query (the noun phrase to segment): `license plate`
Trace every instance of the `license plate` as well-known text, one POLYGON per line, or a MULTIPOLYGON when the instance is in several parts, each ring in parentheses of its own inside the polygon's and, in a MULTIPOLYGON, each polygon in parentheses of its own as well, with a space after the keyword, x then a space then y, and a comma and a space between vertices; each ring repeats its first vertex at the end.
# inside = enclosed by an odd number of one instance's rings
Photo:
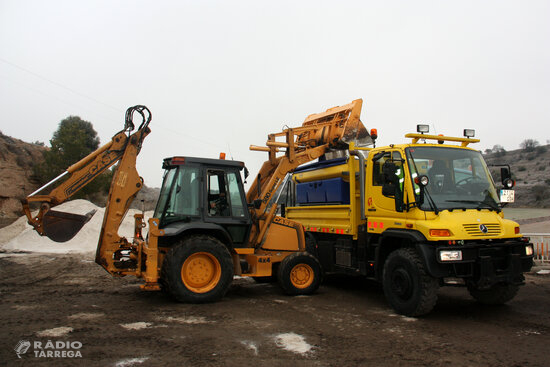
POLYGON ((514 202, 515 196, 515 191, 513 190, 506 190, 502 189, 504 190, 500 190, 500 201, 503 203, 510 203, 514 202))

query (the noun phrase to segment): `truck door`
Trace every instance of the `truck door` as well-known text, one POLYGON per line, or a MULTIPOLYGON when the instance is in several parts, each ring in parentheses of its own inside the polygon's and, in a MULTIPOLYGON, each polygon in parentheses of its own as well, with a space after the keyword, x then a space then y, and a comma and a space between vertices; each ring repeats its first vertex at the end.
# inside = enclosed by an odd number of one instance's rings
POLYGON ((219 169, 207 169, 206 181, 207 189, 205 211, 206 209, 205 221, 218 224, 225 228, 230 235, 234 244, 243 244, 248 237, 251 223, 245 200, 245 195, 240 175, 237 171, 227 171, 219 169))
POLYGON ((402 157, 400 151, 388 151, 374 155, 372 167, 370 171, 370 180, 372 187, 367 196, 367 201, 368 213, 377 217, 405 217, 403 207, 403 203, 405 184, 405 177, 402 157))

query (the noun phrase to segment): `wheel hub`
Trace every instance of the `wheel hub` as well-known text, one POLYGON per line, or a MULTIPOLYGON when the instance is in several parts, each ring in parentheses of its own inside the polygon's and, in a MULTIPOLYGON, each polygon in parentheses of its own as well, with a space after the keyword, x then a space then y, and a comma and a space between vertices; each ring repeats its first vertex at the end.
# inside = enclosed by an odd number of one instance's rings
POLYGON ((190 290, 196 293, 205 293, 213 289, 219 282, 221 275, 221 267, 216 257, 209 253, 203 252, 190 255, 183 264, 181 270, 181 278, 186 287, 190 290))
POLYGON ((305 264, 297 264, 291 271, 290 275, 290 279, 293 285, 297 288, 303 289, 309 287, 313 282, 314 278, 314 274, 313 270, 309 265, 305 264))
POLYGON ((406 300, 410 298, 412 294, 413 288, 413 282, 408 272, 404 268, 400 268, 393 271, 392 277, 391 288, 394 293, 401 299, 406 300))

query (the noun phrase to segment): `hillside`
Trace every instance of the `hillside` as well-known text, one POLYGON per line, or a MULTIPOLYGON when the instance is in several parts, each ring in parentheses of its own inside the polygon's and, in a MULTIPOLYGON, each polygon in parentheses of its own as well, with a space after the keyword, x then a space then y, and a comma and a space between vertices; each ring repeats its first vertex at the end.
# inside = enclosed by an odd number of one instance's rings
POLYGON ((42 152, 47 148, 42 145, 27 143, 17 139, 4 135, 0 131, 0 224, 11 221, 22 214, 20 200, 40 186, 32 177, 32 165, 43 160, 42 152))
MULTIPOLYGON (((43 150, 49 149, 42 145, 29 143, 4 135, 0 131, 0 228, 11 223, 22 215, 21 200, 40 186, 38 182, 32 178, 32 165, 43 161, 43 150)), ((145 210, 153 210, 159 193, 160 189, 156 188, 151 188, 144 186, 134 201, 131 207, 132 208, 141 210, 145 205, 145 210)), ((104 195, 95 197, 93 199, 94 204, 104 207, 107 197, 104 195)))
MULTIPOLYGON (((513 177, 516 182, 515 190, 516 190, 515 196, 516 202, 508 206, 513 207, 550 208, 550 144, 544 146, 540 146, 529 152, 519 149, 511 151, 503 151, 484 155, 488 165, 495 164, 510 164, 513 177)), ((492 168, 493 177, 498 186, 500 179, 500 170, 492 168)))

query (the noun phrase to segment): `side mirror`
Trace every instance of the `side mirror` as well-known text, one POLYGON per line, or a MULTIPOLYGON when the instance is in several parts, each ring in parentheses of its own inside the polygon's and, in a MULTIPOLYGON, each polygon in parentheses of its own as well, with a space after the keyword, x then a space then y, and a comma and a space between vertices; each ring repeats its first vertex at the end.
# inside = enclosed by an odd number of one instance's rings
POLYGON ((391 183, 387 183, 387 182, 383 184, 382 189, 382 194, 387 197, 394 197, 396 192, 396 187, 391 183))
POLYGON ((389 197, 393 197, 395 196, 398 183, 398 179, 396 174, 397 170, 397 166, 393 163, 388 161, 382 165, 382 170, 384 179, 382 189, 382 195, 389 197))
POLYGON ((509 166, 503 166, 505 167, 501 167, 501 181, 505 189, 510 189, 514 187, 516 183, 512 180, 509 166))
POLYGON ((396 164, 392 162, 388 161, 383 164, 382 169, 384 176, 384 182, 382 186, 382 194, 385 196, 394 198, 395 202, 395 210, 398 212, 403 212, 403 194, 400 187, 399 177, 397 176, 397 172, 398 168, 396 164))

